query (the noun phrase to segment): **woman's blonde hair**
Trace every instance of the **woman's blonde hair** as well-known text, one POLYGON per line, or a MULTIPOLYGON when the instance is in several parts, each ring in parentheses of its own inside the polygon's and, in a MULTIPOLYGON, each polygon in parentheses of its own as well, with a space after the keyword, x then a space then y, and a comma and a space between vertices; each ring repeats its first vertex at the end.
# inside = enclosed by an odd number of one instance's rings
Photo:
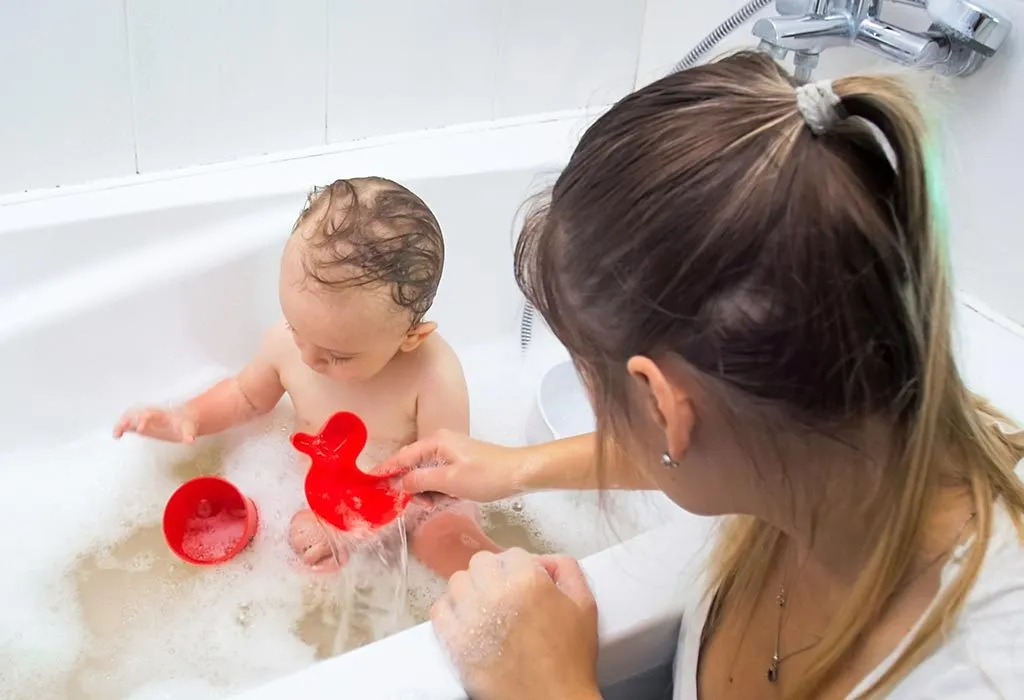
MULTIPOLYGON (((833 82, 840 119, 816 135, 798 110, 794 81, 762 53, 742 53, 664 78, 623 99, 588 130, 553 188, 549 204, 531 213, 517 247, 517 275, 521 287, 571 353, 591 392, 602 446, 643 454, 635 436, 648 413, 624 367, 628 357, 677 355, 706 383, 714 399, 774 427, 838 437, 876 417, 896 425, 898 444, 886 466, 872 551, 848 599, 829 623, 807 672, 790 694, 795 698, 815 698, 835 677, 879 618, 915 562, 927 514, 941 479, 968 487, 974 499, 976 539, 956 580, 947 587, 899 659, 865 695, 886 692, 930 652, 952 625, 979 571, 989 541, 994 503, 1001 500, 1021 530, 1024 492, 1013 466, 1024 457, 1024 443, 995 426, 1009 421, 966 389, 954 361, 951 337, 951 294, 942 247, 935 235, 924 166, 923 119, 909 90, 894 77, 848 77, 833 82)), ((749 604, 762 589, 782 544, 781 532, 762 520, 737 516, 728 521, 711 562, 716 604, 749 604)))

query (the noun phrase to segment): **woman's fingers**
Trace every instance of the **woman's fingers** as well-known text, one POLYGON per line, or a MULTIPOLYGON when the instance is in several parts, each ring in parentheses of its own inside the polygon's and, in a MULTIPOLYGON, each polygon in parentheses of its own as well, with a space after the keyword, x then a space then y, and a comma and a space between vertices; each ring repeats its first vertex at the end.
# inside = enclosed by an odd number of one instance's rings
POLYGON ((479 700, 515 700, 542 697, 596 697, 597 618, 593 600, 581 570, 573 561, 560 557, 537 558, 518 548, 496 555, 482 551, 473 557, 467 570, 451 576, 447 592, 430 610, 434 629, 455 664, 470 695, 479 700))
POLYGON ((501 560, 503 568, 507 571, 511 572, 516 571, 527 571, 531 572, 537 569, 539 558, 518 547, 514 547, 504 551, 497 557, 501 560))
POLYGON ((395 487, 412 494, 434 492, 478 502, 491 502, 517 493, 515 478, 523 459, 522 454, 512 448, 503 447, 476 440, 465 434, 441 431, 435 435, 401 449, 393 456, 373 469, 376 474, 391 476, 395 487))
POLYGON ((457 634, 457 619, 454 611, 453 602, 450 596, 446 593, 439 598, 431 607, 429 616, 430 620, 441 640, 457 634))
POLYGON ((435 460, 438 450, 437 437, 430 437, 418 441, 402 448, 374 468, 374 473, 384 476, 397 476, 414 469, 425 463, 435 460))
POLYGON ((493 591, 499 587, 503 574, 503 563, 499 555, 482 549, 471 557, 467 571, 472 581, 475 591, 486 593, 493 591))
POLYGON ((448 484, 450 477, 449 468, 444 466, 433 468, 415 469, 406 473, 401 477, 400 486, 403 491, 414 494, 428 492, 447 493, 448 484))
POLYGON ((475 593, 475 587, 471 575, 466 571, 457 571, 449 578, 448 585, 449 602, 452 608, 457 607, 460 600, 464 600, 475 593))
POLYGON ((596 602, 585 575, 577 560, 564 556, 539 556, 537 560, 561 591, 571 599, 583 610, 596 609, 596 602))

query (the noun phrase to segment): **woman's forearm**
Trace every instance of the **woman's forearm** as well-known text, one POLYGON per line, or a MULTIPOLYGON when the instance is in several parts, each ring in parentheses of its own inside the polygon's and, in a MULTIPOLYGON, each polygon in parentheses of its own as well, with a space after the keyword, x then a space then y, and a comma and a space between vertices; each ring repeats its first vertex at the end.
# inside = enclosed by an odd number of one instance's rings
POLYGON ((599 475, 597 465, 597 434, 591 433, 538 445, 521 448, 523 459, 515 478, 517 490, 523 492, 550 490, 587 490, 600 489, 642 490, 653 488, 640 471, 631 464, 618 450, 609 449, 606 454, 606 464, 599 475))

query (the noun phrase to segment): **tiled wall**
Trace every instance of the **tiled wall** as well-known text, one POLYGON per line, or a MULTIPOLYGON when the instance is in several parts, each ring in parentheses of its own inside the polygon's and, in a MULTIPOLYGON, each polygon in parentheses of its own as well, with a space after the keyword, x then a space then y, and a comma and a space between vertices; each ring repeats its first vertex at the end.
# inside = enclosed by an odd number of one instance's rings
POLYGON ((0 2, 0 192, 47 186, 126 174, 134 171, 134 135, 123 0, 32 0, 31 2, 0 2))
POLYGON ((213 162, 420 128, 601 104, 630 90, 635 79, 646 0, 216 0, 35 0, 0 4, 0 194, 213 162))
MULTIPOLYGON (((946 157, 948 203, 952 220, 951 245, 956 285, 1019 324, 1024 325, 1024 209, 1021 205, 1021 166, 1024 161, 1024 147, 1018 139, 1024 107, 1024 0, 978 0, 979 4, 1003 13, 1014 22, 1014 29, 998 55, 976 75, 940 82, 931 93, 927 109, 943 128, 946 157)), ((744 4, 742 0, 720 0, 700 3, 681 0, 648 0, 637 81, 642 85, 664 75, 675 62, 728 15, 744 4)), ((818 77, 832 77, 879 68, 892 72, 894 67, 858 49, 835 49, 824 52, 818 77)), ((910 27, 924 19, 919 10, 890 3, 890 18, 910 27)), ((752 45, 748 24, 723 43, 716 52, 752 45)))
MULTIPOLYGON (((36 0, 0 3, 0 193, 176 168, 414 129, 607 103, 631 88, 659 77, 743 0, 350 0, 36 0)), ((932 101, 948 132, 953 257, 959 285, 1018 322, 1024 322, 1024 284, 1018 166, 1022 152, 1015 137, 1024 105, 1024 0, 983 0, 1016 20, 1017 27, 999 56, 979 76, 952 81, 932 101)), ((831 50, 825 54, 820 74, 832 76, 882 65, 860 50, 831 50)), ((718 49, 751 44, 747 25, 718 49)))

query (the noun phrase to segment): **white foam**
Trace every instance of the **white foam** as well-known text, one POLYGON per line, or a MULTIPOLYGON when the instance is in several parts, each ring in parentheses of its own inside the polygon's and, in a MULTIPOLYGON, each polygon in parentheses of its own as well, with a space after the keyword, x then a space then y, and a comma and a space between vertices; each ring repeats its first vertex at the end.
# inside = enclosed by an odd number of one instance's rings
POLYGON ((141 687, 130 695, 126 700, 212 700, 221 696, 222 692, 202 679, 188 678, 180 678, 148 684, 141 687))
POLYGON ((194 453, 192 449, 129 438, 117 444, 104 434, 63 448, 0 457, 0 517, 7 536, 0 545, 5 574, 0 587, 0 698, 46 700, 69 697, 68 682, 73 698, 124 697, 143 687, 154 698, 183 686, 173 679, 197 678, 222 695, 304 667, 314 661, 316 650, 295 635, 296 624, 308 611, 312 589, 325 581, 300 569, 286 541, 290 516, 304 505, 302 482, 305 471, 287 441, 286 415, 279 414, 265 421, 198 446, 199 452, 219 443, 223 446, 222 473, 258 504, 261 525, 252 547, 226 565, 196 570, 172 559, 157 534, 164 501, 182 477, 173 475, 170 466, 194 453), (114 631, 98 629, 80 600, 76 566, 89 561, 93 576, 142 574, 117 591, 123 600, 84 601, 115 621, 114 631), (147 533, 149 550, 122 555, 117 548, 130 534, 147 533))
POLYGON ((111 449, 110 440, 92 439, 70 445, 4 454, 0 460, 0 524, 6 534, 0 541, 0 556, 5 570, 0 585, 0 676, 0 697, 44 697, 57 691, 54 680, 74 666, 85 633, 72 582, 67 578, 79 554, 106 539, 116 538, 159 512, 134 496, 145 488, 158 488, 162 477, 152 468, 159 449, 145 454, 133 445, 119 451, 111 449))
MULTIPOLYGON (((344 580, 373 637, 423 618, 445 584, 415 561, 409 563, 409 614, 398 619, 385 614, 394 601, 390 587, 365 585, 373 577, 371 564, 350 563, 342 577, 310 574, 299 565, 287 542, 290 517, 305 505, 302 489, 305 468, 287 441, 290 428, 288 407, 265 420, 188 448, 129 437, 115 443, 105 431, 69 445, 48 445, 32 451, 0 453, 0 558, 5 572, 0 581, 0 696, 6 700, 88 700, 117 697, 141 700, 220 697, 306 666, 316 659, 318 651, 295 632, 314 605, 336 602, 344 580), (257 504, 261 525, 252 546, 226 565, 196 569, 173 559, 160 537, 159 524, 167 497, 187 474, 175 473, 172 465, 205 454, 196 464, 220 464, 221 472, 257 504), (98 602, 78 597, 99 594, 115 597, 98 602)), ((543 370, 562 357, 524 362, 513 338, 459 349, 470 388, 473 430, 478 437, 506 444, 522 444, 526 414, 543 370)), ((544 493, 521 500, 521 507, 499 506, 505 520, 521 526, 536 540, 579 557, 608 543, 592 526, 599 521, 596 501, 544 493)))

